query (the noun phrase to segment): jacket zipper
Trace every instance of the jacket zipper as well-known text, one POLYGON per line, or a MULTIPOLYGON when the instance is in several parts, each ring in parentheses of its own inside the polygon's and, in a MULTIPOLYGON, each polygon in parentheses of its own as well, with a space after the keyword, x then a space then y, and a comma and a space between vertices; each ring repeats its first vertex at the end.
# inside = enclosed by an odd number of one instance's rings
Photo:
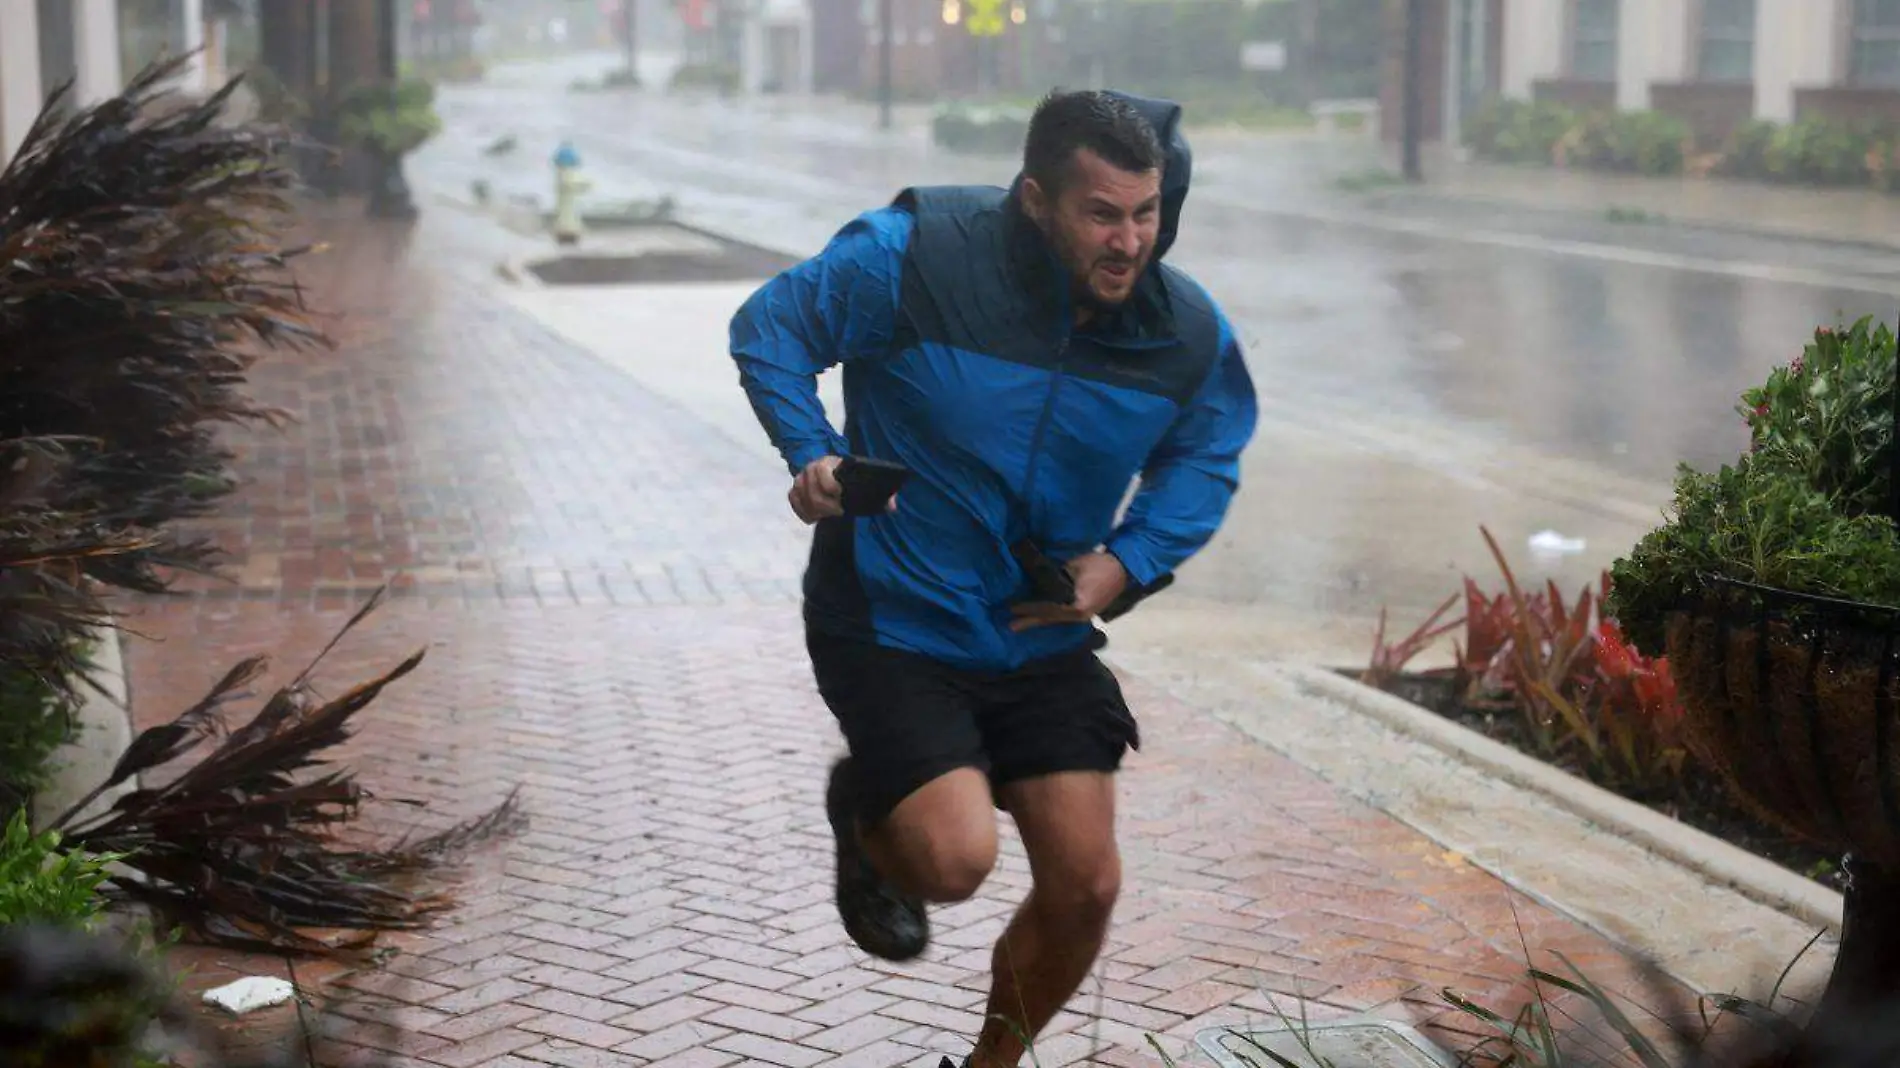
POLYGON ((1034 526, 1030 512, 1033 507, 1033 494, 1039 470, 1039 461, 1043 440, 1055 406, 1055 401, 1064 377, 1071 336, 1071 331, 1066 329, 1058 342, 1051 381, 1032 438, 1024 481, 1020 494, 1024 510, 1025 529, 1034 526))

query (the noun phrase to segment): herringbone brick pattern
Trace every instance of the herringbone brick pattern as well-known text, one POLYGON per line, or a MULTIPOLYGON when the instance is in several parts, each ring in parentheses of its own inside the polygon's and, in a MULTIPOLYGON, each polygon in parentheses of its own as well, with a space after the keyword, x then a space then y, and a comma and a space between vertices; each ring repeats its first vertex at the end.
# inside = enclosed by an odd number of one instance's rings
MULTIPOLYGON (((421 646, 427 663, 365 713, 345 755, 382 799, 368 817, 379 831, 443 825, 485 809, 519 783, 531 827, 478 857, 441 928, 399 939, 381 970, 345 975, 304 963, 296 975, 350 994, 322 1048, 329 1064, 504 1068, 624 1066, 893 1068, 966 1052, 980 1020, 990 947, 1028 883, 1015 846, 978 899, 935 913, 936 943, 927 960, 900 968, 867 959, 846 942, 830 905, 831 850, 818 795, 837 736, 808 679, 792 596, 804 539, 784 513, 782 481, 696 422, 465 287, 432 275, 409 238, 330 224, 338 249, 307 272, 320 306, 343 312, 338 354, 265 364, 259 389, 302 419, 288 431, 239 435, 248 486, 207 529, 232 548, 237 592, 131 604, 130 671, 140 726, 177 714, 239 656, 267 651, 287 673, 322 646, 365 591, 407 569, 406 589, 325 662, 324 680, 351 682, 421 646)), ((1205 1026, 1268 1018, 1299 996, 1330 1012, 1401 1006, 1410 993, 1429 1016, 1444 985, 1508 1008, 1523 970, 1522 944, 1561 950, 1606 981, 1628 978, 1609 946, 1382 814, 1344 798, 1285 758, 1129 679, 1147 746, 1125 775, 1126 894, 1101 969, 1037 1049, 1039 1064, 1154 1065, 1150 1035, 1176 1054, 1205 1026)), ((203 979, 284 966, 212 953, 203 979)))
MULTIPOLYGON (((444 260, 480 258, 467 247, 469 219, 429 219, 417 235, 327 216, 313 219, 311 228, 333 239, 327 249, 298 261, 313 307, 339 345, 332 353, 269 356, 254 371, 252 392, 293 419, 286 427, 245 427, 231 434, 244 484, 217 516, 193 525, 228 550, 224 579, 186 584, 205 595, 340 604, 390 582, 394 592, 452 604, 494 602, 651 605, 791 602, 804 557, 799 525, 784 507, 775 473, 683 411, 469 284, 467 275, 442 269, 444 260)), ((716 351, 682 358, 726 359, 716 351)))
MULTIPOLYGON (((453 613, 405 600, 390 604, 327 662, 326 680, 358 678, 413 646, 430 650, 424 668, 372 708, 346 755, 386 800, 422 800, 428 807, 378 806, 377 829, 395 833, 409 817, 431 826, 475 813, 521 783, 532 826, 479 864, 443 929, 407 939, 388 971, 343 979, 359 996, 346 1013, 411 1029, 391 1040, 424 1063, 447 1065, 830 1064, 887 1068, 964 1050, 978 1023, 990 945, 1026 886, 1026 867, 1014 847, 980 899, 936 913, 937 944, 926 962, 899 968, 866 959, 845 941, 829 905, 830 851, 818 791, 836 736, 801 667, 796 613, 784 610, 487 607, 453 613)), ((1411 992, 1434 1012, 1439 987, 1508 1001, 1523 970, 1519 933, 1540 949, 1560 949, 1595 973, 1625 974, 1606 945, 1387 817, 1341 797, 1285 759, 1131 680, 1150 750, 1131 759, 1125 789, 1128 889, 1102 969, 1038 1052, 1042 1064, 1148 1064, 1147 1034, 1175 1046, 1212 1024, 1271 1017, 1275 998, 1306 997, 1343 1010, 1390 1006, 1411 992)), ((153 609, 134 622, 166 642, 139 646, 132 662, 141 718, 154 722, 212 682, 223 662, 178 655, 175 644, 223 653, 277 649, 288 659, 318 647, 342 618, 249 602, 153 609)))

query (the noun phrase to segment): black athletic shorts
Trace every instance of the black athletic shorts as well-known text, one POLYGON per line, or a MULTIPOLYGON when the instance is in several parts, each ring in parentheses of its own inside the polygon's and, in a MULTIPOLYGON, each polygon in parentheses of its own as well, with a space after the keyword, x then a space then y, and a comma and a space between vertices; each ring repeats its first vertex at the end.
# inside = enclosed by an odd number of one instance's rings
POLYGON ((820 693, 840 725, 853 760, 861 820, 880 821, 914 791, 947 772, 968 766, 986 772, 994 788, 1022 780, 1067 771, 1117 772, 1128 748, 1139 748, 1139 731, 1116 678, 1090 648, 1043 659, 1006 673, 972 673, 923 656, 807 630, 807 643, 820 693))

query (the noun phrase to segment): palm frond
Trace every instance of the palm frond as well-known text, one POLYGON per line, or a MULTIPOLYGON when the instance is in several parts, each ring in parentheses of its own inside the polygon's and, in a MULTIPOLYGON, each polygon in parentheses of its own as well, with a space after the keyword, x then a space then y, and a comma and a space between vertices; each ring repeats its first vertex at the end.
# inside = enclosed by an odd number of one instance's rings
MULTIPOLYGON (((127 793, 105 812, 74 826, 69 813, 57 823, 75 849, 128 854, 123 863, 144 878, 116 878, 114 890, 149 905, 202 940, 235 947, 327 954, 335 947, 307 932, 316 928, 367 931, 417 928, 452 901, 426 885, 426 878, 469 847, 517 827, 521 814, 515 793, 482 815, 419 841, 362 849, 341 846, 334 832, 357 815, 368 795, 349 770, 334 766, 326 752, 351 738, 354 718, 423 661, 418 651, 388 670, 325 701, 316 697, 307 671, 276 691, 247 723, 226 730, 223 715, 240 688, 263 673, 262 658, 250 658, 231 670, 209 694, 172 721, 141 733, 94 795, 135 775, 162 774, 181 757, 215 737, 217 745, 171 780, 127 793)), ((337 636, 365 618, 359 612, 337 636)))

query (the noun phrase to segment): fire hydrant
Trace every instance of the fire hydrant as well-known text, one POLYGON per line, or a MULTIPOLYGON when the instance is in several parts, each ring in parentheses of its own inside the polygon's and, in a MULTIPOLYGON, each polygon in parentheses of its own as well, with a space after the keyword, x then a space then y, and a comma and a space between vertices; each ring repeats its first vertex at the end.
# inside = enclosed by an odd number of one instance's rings
POLYGON ((553 229, 558 244, 565 245, 579 244, 583 231, 583 222, 579 202, 580 195, 591 188, 591 182, 582 174, 580 157, 571 143, 563 142, 553 159, 555 171, 555 206, 553 229))

